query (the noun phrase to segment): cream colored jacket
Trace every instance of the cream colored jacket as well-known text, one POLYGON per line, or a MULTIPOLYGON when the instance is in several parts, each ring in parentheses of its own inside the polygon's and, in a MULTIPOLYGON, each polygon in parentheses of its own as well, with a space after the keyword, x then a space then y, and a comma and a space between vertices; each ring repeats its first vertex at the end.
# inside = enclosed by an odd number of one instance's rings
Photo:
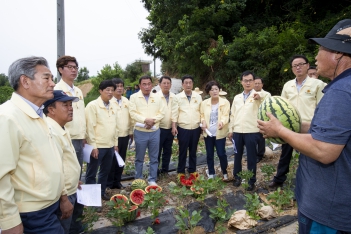
POLYGON ((200 123, 201 118, 200 117, 200 106, 202 101, 202 97, 198 94, 194 92, 192 92, 192 97, 191 95, 190 103, 184 91, 182 91, 182 92, 176 95, 175 96, 175 101, 173 106, 172 107, 172 122, 176 122, 179 127, 190 130, 198 128, 200 123))
POLYGON ((114 146, 118 146, 118 137, 117 114, 117 103, 112 101, 110 103, 109 110, 107 110, 100 96, 97 99, 90 102, 86 107, 85 111, 86 115, 87 127, 87 135, 86 139, 88 144, 93 146, 94 149, 101 148, 110 148, 114 146))
POLYGON ((254 133, 259 132, 257 121, 258 110, 260 105, 264 99, 263 95, 259 92, 252 90, 249 97, 244 101, 243 92, 235 96, 232 104, 231 111, 229 127, 229 132, 240 133, 254 133), (256 93, 260 94, 260 99, 255 101, 253 97, 255 93, 256 93))
MULTIPOLYGON (((218 123, 221 122, 223 123, 223 127, 221 130, 217 129, 216 139, 221 139, 226 137, 228 133, 229 121, 230 104, 228 100, 221 98, 219 98, 218 115, 218 123)), ((200 113, 201 115, 201 122, 205 121, 207 127, 209 127, 210 115, 212 109, 211 98, 208 98, 201 103, 200 113)), ((205 137, 207 136, 206 132, 202 132, 205 137)))
POLYGON ((303 122, 311 122, 317 105, 323 96, 322 90, 324 89, 325 85, 322 81, 314 78, 307 77, 306 80, 300 90, 300 92, 297 92, 296 83, 296 79, 290 80, 284 84, 281 96, 289 100, 290 103, 296 107, 300 114, 303 122))
POLYGON ((133 129, 134 127, 133 122, 129 113, 129 108, 130 104, 128 98, 121 96, 122 101, 121 105, 119 105, 115 97, 114 97, 109 101, 114 102, 117 107, 117 121, 118 133, 118 137, 125 137, 133 134, 133 129))
MULTIPOLYGON (((71 139, 85 139, 86 130, 86 126, 85 109, 84 98, 82 92, 79 88, 75 86, 74 88, 75 92, 75 96, 79 98, 79 102, 74 102, 72 103, 73 111, 73 119, 72 121, 67 123, 65 126, 69 131, 70 133, 71 139)), ((56 85, 54 88, 56 90, 63 90, 68 96, 72 96, 71 92, 69 91, 67 83, 66 83, 61 79, 56 85)))
POLYGON ((165 107, 165 116, 161 119, 160 124, 160 128, 167 129, 171 129, 172 127, 172 118, 171 120, 172 114, 172 105, 174 105, 175 94, 171 92, 169 92, 169 99, 168 104, 162 92, 162 90, 160 90, 157 94, 160 96, 165 107))
POLYGON ((68 193, 64 189, 64 178, 62 161, 62 157, 57 149, 54 136, 52 132, 47 125, 45 116, 41 119, 38 115, 19 95, 14 92, 10 100, 0 106, 0 193, 0 226, 2 230, 7 230, 21 223, 20 212, 31 212, 41 210, 48 207, 58 201, 61 195, 68 193))

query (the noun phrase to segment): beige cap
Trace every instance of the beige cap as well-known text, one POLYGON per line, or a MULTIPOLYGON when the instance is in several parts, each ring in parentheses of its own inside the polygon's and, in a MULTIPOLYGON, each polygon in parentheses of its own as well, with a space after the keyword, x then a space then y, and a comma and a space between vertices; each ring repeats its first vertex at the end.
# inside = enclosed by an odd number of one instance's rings
POLYGON ((221 89, 220 90, 219 95, 222 96, 227 95, 227 92, 226 92, 221 89))
POLYGON ((197 87, 194 89, 194 93, 195 92, 199 94, 202 94, 204 92, 202 91, 197 87))

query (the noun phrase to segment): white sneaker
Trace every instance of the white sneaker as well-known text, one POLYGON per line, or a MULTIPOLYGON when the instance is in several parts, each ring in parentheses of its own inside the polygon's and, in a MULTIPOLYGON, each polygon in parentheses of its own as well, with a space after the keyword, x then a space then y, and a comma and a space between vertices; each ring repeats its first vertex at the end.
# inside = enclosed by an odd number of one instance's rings
POLYGON ((213 179, 214 177, 214 175, 208 175, 208 179, 213 179))
POLYGON ((206 174, 208 178, 210 176, 209 173, 208 169, 206 169, 206 174))
POLYGON ((223 180, 226 181, 228 180, 228 175, 226 174, 223 175, 223 180))
POLYGON ((152 181, 149 181, 148 184, 150 186, 158 186, 156 182, 152 181))

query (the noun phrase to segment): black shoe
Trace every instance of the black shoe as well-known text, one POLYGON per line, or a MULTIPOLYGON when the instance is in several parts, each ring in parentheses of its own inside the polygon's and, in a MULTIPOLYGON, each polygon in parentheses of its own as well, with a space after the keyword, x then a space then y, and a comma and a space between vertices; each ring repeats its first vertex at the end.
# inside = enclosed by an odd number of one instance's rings
POLYGON ((95 206, 95 209, 97 213, 101 213, 102 211, 102 207, 100 206, 95 206))
POLYGON ((257 163, 258 163, 264 159, 262 158, 257 158, 256 164, 257 163))
POLYGON ((279 187, 282 187, 283 185, 283 183, 278 183, 274 181, 272 181, 269 185, 268 184, 269 188, 275 189, 279 187))
POLYGON ((111 189, 124 189, 125 187, 126 186, 122 186, 124 185, 119 182, 118 181, 115 185, 108 187, 111 189))
POLYGON ((233 183, 233 186, 238 187, 241 185, 241 180, 237 179, 235 179, 233 183))
POLYGON ((111 199, 105 194, 101 196, 102 200, 108 201, 111 199))
POLYGON ((253 191, 255 188, 255 184, 249 184, 248 189, 247 187, 246 191, 253 191))

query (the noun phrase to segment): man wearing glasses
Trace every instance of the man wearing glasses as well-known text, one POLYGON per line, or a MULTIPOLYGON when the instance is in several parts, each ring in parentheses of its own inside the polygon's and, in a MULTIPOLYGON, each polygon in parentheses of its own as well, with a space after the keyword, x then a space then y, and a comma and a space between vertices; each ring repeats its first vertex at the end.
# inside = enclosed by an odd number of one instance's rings
MULTIPOLYGON (((322 81, 310 78, 308 75, 309 63, 307 58, 303 55, 294 55, 290 60, 292 71, 296 77, 292 80, 289 81, 284 85, 281 96, 285 98, 292 104, 296 107, 300 114, 303 122, 311 122, 315 111, 316 107, 323 95, 322 91, 325 85, 322 81)), ((289 144, 283 144, 281 156, 278 164, 277 173, 274 177, 273 181, 269 185, 270 188, 276 188, 282 186, 286 179, 286 175, 289 171, 289 166, 292 155, 293 149, 289 144)))
MULTIPOLYGON (((74 86, 74 81, 78 74, 78 63, 75 57, 69 56, 63 56, 58 58, 56 64, 57 70, 61 76, 61 80, 57 83, 54 89, 57 90, 62 90, 69 96, 73 97, 77 97, 80 99, 78 101, 72 103, 74 117, 72 121, 65 124, 65 128, 69 131, 73 146, 75 150, 77 158, 81 168, 82 168, 83 158, 83 151, 86 128, 85 109, 84 99, 82 91, 78 87, 74 86)), ((82 226, 81 221, 75 221, 82 215, 84 206, 76 202, 75 201, 75 205, 71 226, 71 232, 77 232, 82 231, 82 226)))
POLYGON ((260 136, 259 130, 257 126, 257 116, 259 107, 264 99, 261 93, 254 90, 254 84, 255 76, 253 72, 249 71, 246 71, 242 73, 240 80, 244 90, 243 92, 235 96, 232 104, 231 111, 228 137, 230 140, 234 139, 237 152, 234 159, 234 167, 233 174, 235 179, 233 185, 238 188, 241 184, 241 179, 239 174, 242 170, 242 158, 244 146, 246 146, 247 154, 247 168, 255 174, 249 179, 249 187, 245 190, 250 191, 254 190, 255 186, 256 178, 257 146, 260 136))

